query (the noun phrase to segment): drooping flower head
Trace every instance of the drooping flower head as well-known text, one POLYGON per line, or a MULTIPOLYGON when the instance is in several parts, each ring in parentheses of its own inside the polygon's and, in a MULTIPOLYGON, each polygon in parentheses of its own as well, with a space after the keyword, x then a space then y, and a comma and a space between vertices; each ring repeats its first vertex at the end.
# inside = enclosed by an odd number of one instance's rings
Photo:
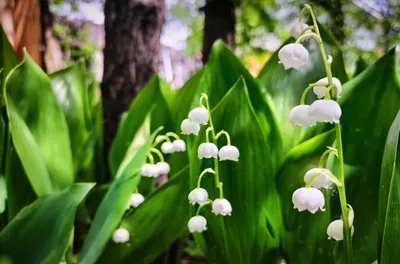
POLYGON ((141 175, 147 177, 158 177, 160 175, 159 168, 157 165, 148 163, 146 164, 144 164, 141 168, 141 175))
POLYGON ((299 212, 306 210, 314 214, 319 208, 321 211, 325 211, 324 207, 325 203, 325 199, 323 194, 319 189, 313 188, 308 188, 304 187, 298 189, 293 193, 292 200, 295 209, 297 208, 299 212))
POLYGON ((230 145, 225 145, 227 146, 223 146, 219 151, 219 154, 218 154, 221 161, 225 160, 238 161, 239 157, 240 154, 238 149, 234 146, 230 145))
POLYGON ((199 145, 198 150, 198 157, 199 159, 206 158, 216 158, 218 154, 218 149, 216 145, 212 143, 208 142, 207 142, 199 145))
POLYGON ((129 203, 129 207, 132 207, 137 208, 138 206, 144 202, 144 200, 145 200, 143 195, 139 193, 133 193, 130 197, 129 203))
POLYGON ((219 214, 223 216, 229 215, 230 216, 232 212, 232 207, 229 201, 228 200, 223 198, 224 199, 217 198, 219 199, 215 199, 212 204, 212 212, 216 214, 216 215, 220 215, 219 214))
POLYGON ((332 100, 315 100, 310 106, 308 112, 308 117, 315 120, 319 122, 336 123, 338 123, 340 119, 342 113, 341 109, 339 105, 336 101, 332 100))
POLYGON ((187 135, 193 134, 197 136, 200 130, 200 125, 197 123, 190 121, 192 120, 186 119, 184 120, 183 120, 181 124, 181 128, 182 134, 187 135))
MULTIPOLYGON (((315 86, 313 87, 313 91, 317 96, 319 99, 323 98, 328 88, 328 78, 326 77, 321 79, 316 83, 321 83, 321 85, 315 86)), ((337 98, 340 98, 340 95, 342 90, 342 86, 340 80, 334 77, 332 78, 333 84, 337 87, 334 89, 337 89, 337 95, 336 93, 337 98)))
POLYGON ((189 120, 190 120, 195 123, 200 124, 206 125, 208 122, 209 117, 208 114, 208 110, 204 107, 197 107, 190 111, 189 115, 188 116, 189 120))
POLYGON ((284 68, 287 69, 293 68, 297 70, 301 68, 307 64, 309 56, 307 49, 305 49, 303 45, 296 43, 291 43, 293 44, 284 45, 286 46, 282 47, 278 54, 280 64, 283 64, 284 68))
POLYGON ((196 232, 202 232, 206 230, 207 230, 207 221, 205 217, 198 215, 200 216, 195 216, 191 218, 190 219, 188 223, 188 228, 191 233, 196 232))
POLYGON ((190 192, 188 196, 189 202, 193 205, 197 204, 196 203, 200 205, 204 203, 208 200, 208 193, 205 189, 201 188, 196 188, 190 192))
POLYGON ((297 126, 308 127, 316 125, 316 121, 313 119, 309 117, 308 113, 310 105, 297 105, 299 106, 295 106, 290 112, 289 115, 289 119, 292 125, 293 126, 297 126))
MULTIPOLYGON (((303 30, 305 30, 308 26, 308 25, 304 23, 298 22, 293 25, 290 32, 292 37, 294 37, 296 39, 300 37, 303 30)), ((305 34, 313 32, 310 30, 308 30, 303 33, 305 34)))
MULTIPOLYGON (((327 230, 328 239, 330 239, 332 238, 337 241, 343 240, 344 236, 344 224, 342 220, 335 220, 331 222, 328 227, 327 230)), ((352 226, 351 229, 351 236, 355 235, 354 234, 354 226, 352 226)))
POLYGON ((186 145, 184 141, 179 139, 177 140, 175 140, 172 142, 173 146, 173 151, 176 152, 182 152, 186 151, 186 145))
POLYGON ((173 143, 169 142, 164 142, 161 146, 161 151, 166 154, 172 153, 174 152, 174 148, 173 143))
POLYGON ((158 162, 156 165, 158 170, 158 174, 161 175, 167 175, 169 173, 170 169, 170 167, 168 163, 164 162, 158 162))
POLYGON ((116 243, 124 243, 128 241, 129 241, 129 233, 127 229, 123 228, 118 228, 120 229, 115 230, 113 234, 113 241, 116 243))
MULTIPOLYGON (((333 183, 332 181, 329 177, 322 174, 313 179, 311 186, 315 188, 329 188, 332 184, 333 183)), ((314 168, 307 171, 304 177, 304 182, 307 183, 310 178, 314 175, 318 173, 331 173, 331 171, 327 169, 323 168, 314 168)))

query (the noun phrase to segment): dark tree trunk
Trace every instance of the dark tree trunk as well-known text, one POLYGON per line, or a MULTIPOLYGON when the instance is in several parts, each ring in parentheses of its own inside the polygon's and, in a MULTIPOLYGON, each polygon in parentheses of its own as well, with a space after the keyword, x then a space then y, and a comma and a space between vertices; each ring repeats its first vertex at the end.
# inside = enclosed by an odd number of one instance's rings
POLYGON ((204 11, 205 17, 204 31, 203 42, 203 63, 207 62, 210 54, 213 43, 218 39, 222 39, 226 43, 233 49, 235 45, 235 24, 236 20, 235 13, 235 8, 231 0, 207 0, 206 5, 200 10, 204 11))
POLYGON ((104 111, 104 143, 105 163, 107 164, 107 155, 116 131, 122 113, 127 110, 132 100, 140 90, 158 70, 160 46, 160 36, 165 14, 165 5, 164 0, 106 0, 104 12, 105 14, 105 37, 104 60, 104 71, 103 80, 101 88, 104 111))

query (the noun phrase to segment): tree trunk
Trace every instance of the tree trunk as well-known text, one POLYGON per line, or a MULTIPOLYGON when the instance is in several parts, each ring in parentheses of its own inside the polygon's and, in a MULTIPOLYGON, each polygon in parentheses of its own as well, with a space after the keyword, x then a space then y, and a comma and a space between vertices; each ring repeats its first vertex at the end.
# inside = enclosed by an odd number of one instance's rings
POLYGON ((203 64, 207 62, 210 54, 213 43, 218 39, 222 39, 226 43, 233 49, 235 45, 235 24, 236 20, 235 13, 235 9, 232 0, 207 0, 206 5, 200 10, 204 11, 205 17, 204 31, 203 42, 203 58, 202 56, 203 64))
POLYGON ((165 5, 164 0, 106 0, 104 9, 105 15, 105 35, 104 62, 104 69, 103 82, 101 87, 104 112, 104 153, 106 162, 108 159, 108 152, 116 132, 119 121, 122 113, 127 110, 132 100, 140 90, 158 70, 159 65, 160 37, 162 26, 164 22, 165 12, 165 5))

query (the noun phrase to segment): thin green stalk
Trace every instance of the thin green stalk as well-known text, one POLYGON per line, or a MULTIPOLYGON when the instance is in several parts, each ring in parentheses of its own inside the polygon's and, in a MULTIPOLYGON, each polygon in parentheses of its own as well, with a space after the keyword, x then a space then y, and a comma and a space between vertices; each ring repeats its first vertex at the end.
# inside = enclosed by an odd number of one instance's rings
POLYGON ((204 175, 207 173, 215 174, 215 172, 212 168, 208 168, 204 170, 203 171, 200 175, 198 179, 197 186, 197 188, 200 188, 201 186, 201 181, 204 175))
POLYGON ((199 206, 196 212, 196 216, 198 216, 200 213, 201 209, 207 205, 211 204, 211 202, 209 199, 208 201, 204 203, 199 206))
POLYGON ((159 158, 160 162, 164 162, 164 158, 162 154, 158 149, 154 148, 152 148, 151 151, 152 152, 156 154, 159 158))
POLYGON ((348 217, 348 213, 346 197, 345 186, 344 166, 343 151, 341 132, 341 126, 339 122, 335 125, 338 155, 339 170, 338 172, 339 180, 341 181, 342 185, 338 187, 340 201, 342 213, 342 217, 344 225, 344 243, 346 254, 346 259, 347 259, 346 263, 350 264, 353 263, 353 256, 351 236, 351 228, 349 224, 348 217))
POLYGON ((335 153, 336 157, 337 155, 337 149, 331 148, 330 147, 321 155, 318 167, 321 168, 325 167, 322 165, 326 162, 325 161, 326 156, 332 152, 335 153))
POLYGON ((220 132, 216 134, 216 138, 217 140, 220 136, 224 134, 226 137, 227 141, 227 145, 231 145, 231 141, 229 133, 223 130, 220 131, 220 132))

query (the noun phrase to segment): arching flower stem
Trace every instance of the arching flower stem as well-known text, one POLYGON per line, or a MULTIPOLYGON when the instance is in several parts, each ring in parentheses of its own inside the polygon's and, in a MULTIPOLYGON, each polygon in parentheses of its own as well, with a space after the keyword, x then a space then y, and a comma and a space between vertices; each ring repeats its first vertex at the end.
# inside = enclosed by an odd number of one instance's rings
POLYGON ((309 179, 306 184, 306 188, 310 188, 312 184, 312 181, 317 177, 321 175, 323 175, 329 177, 338 187, 342 185, 342 183, 338 180, 336 176, 331 173, 325 172, 319 172, 314 174, 309 178, 309 179))
POLYGON ((209 200, 208 201, 204 203, 199 206, 196 212, 196 216, 198 216, 199 215, 202 208, 206 206, 211 204, 211 202, 213 201, 209 200))
POLYGON ((338 156, 338 152, 337 149, 331 147, 327 147, 329 148, 321 155, 318 167, 321 168, 325 167, 324 166, 325 160, 326 160, 326 156, 330 154, 330 153, 334 153, 337 157, 338 156))
POLYGON ((220 131, 220 132, 216 134, 216 139, 218 139, 221 135, 225 135, 227 140, 227 145, 231 145, 231 141, 229 133, 223 130, 220 131))
POLYGON ((157 149, 156 148, 152 148, 150 151, 156 154, 159 158, 160 162, 164 162, 164 158, 162 153, 157 149))
POLYGON ((203 171, 200 175, 197 182, 197 188, 200 188, 201 186, 201 181, 203 177, 206 173, 210 173, 215 175, 215 171, 211 168, 208 168, 204 170, 203 171))

